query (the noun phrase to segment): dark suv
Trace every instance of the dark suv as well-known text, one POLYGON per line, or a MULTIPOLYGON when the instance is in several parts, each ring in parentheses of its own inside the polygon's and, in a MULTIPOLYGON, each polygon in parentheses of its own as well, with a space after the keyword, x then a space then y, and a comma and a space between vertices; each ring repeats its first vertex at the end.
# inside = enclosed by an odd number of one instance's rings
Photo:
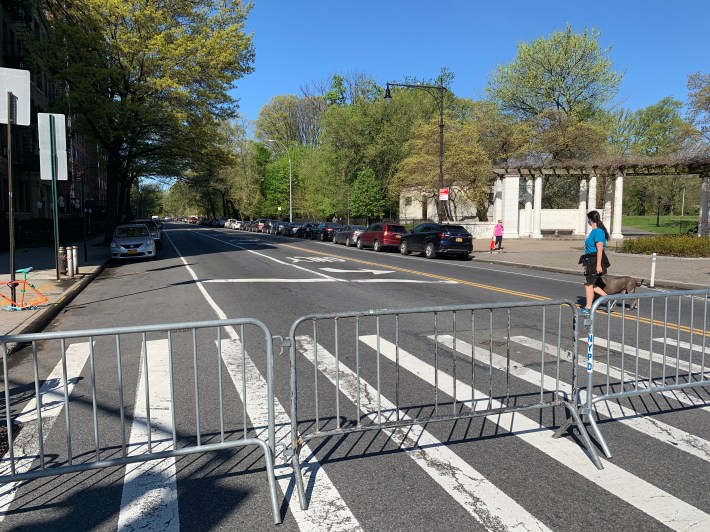
POLYGON ((358 236, 356 244, 359 249, 372 247, 374 251, 380 251, 385 248, 390 247, 399 247, 401 236, 406 233, 405 227, 397 224, 381 223, 375 223, 370 226, 358 236))
POLYGON ((438 254, 455 255, 460 258, 466 260, 473 249, 473 239, 471 235, 463 226, 434 223, 423 223, 401 237, 400 246, 400 251, 403 255, 407 255, 411 252, 421 252, 428 258, 434 258, 438 254))
POLYGON ((326 222, 317 225, 314 229, 312 233, 311 238, 318 239, 322 241, 333 240, 333 236, 336 231, 342 227, 342 225, 338 223, 332 222, 326 222))
POLYGON ((148 218, 149 219, 136 219, 130 222, 134 224, 139 223, 144 224, 147 226, 156 245, 156 249, 159 250, 162 248, 162 230, 163 232, 162 224, 152 219, 148 218))

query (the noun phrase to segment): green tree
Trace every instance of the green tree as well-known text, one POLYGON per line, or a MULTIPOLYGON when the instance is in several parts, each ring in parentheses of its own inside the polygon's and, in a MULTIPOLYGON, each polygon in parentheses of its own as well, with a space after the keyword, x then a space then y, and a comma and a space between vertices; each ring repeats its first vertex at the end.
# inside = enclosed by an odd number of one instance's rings
POLYGON ((504 110, 525 119, 531 119, 550 109, 581 118, 591 117, 596 110, 605 108, 617 93, 623 74, 612 71, 612 62, 609 56, 611 48, 600 49, 598 42, 600 34, 597 30, 574 33, 568 24, 565 29, 554 32, 547 38, 541 38, 530 43, 520 43, 517 55, 512 63, 500 66, 495 71, 487 88, 489 94, 504 110))
POLYGON ((67 113, 77 116, 82 133, 95 140, 103 149, 107 158, 107 239, 120 211, 127 210, 127 199, 133 180, 140 176, 181 175, 197 166, 214 163, 222 154, 214 149, 219 121, 236 114, 236 102, 228 93, 236 80, 251 71, 254 54, 251 35, 245 34, 244 23, 251 4, 213 0, 159 3, 142 0, 127 3, 90 0, 71 2, 48 0, 45 4, 47 38, 41 41, 38 57, 60 86, 68 87, 59 104, 67 113))
MULTIPOLYGON (((473 202, 477 207, 478 212, 485 212, 488 204, 488 193, 492 175, 490 160, 480 143, 478 126, 473 121, 461 122, 448 119, 444 146, 444 186, 449 187, 451 214, 455 216, 458 205, 463 201, 473 202)), ((440 188, 439 175, 439 128, 438 119, 426 122, 421 122, 414 128, 414 136, 406 145, 406 155, 400 164, 393 183, 394 195, 398 196, 402 189, 412 187, 417 188, 423 196, 436 199, 440 188)))
POLYGON ((689 116, 704 137, 705 143, 704 149, 707 151, 710 145, 710 74, 704 74, 700 72, 696 72, 690 76, 688 81, 689 97, 689 116))
POLYGON ((352 216, 370 218, 383 216, 386 203, 384 197, 383 191, 372 169, 364 169, 358 173, 357 177, 354 182, 349 197, 349 211, 352 216))
POLYGON ((694 128, 683 119, 680 113, 683 103, 670 97, 665 97, 656 104, 638 110, 635 114, 635 126, 632 150, 635 154, 642 155, 652 154, 657 155, 675 154, 681 152, 683 148, 694 136, 696 132, 694 128))

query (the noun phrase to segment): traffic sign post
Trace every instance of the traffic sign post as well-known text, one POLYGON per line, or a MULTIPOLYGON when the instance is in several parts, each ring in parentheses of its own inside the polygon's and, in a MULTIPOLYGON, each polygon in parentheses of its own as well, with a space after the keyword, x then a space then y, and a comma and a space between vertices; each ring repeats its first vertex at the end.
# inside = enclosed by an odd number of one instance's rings
POLYGON ((68 181, 67 164, 65 115, 48 113, 38 113, 38 127, 40 151, 40 179, 52 181, 52 193, 54 224, 55 261, 56 269, 56 279, 60 280, 59 246, 58 207, 57 180, 68 181))
POLYGON ((0 123, 7 123, 7 159, 8 193, 9 245, 9 258, 11 299, 15 301, 15 275, 14 252, 15 248, 14 229, 14 207, 12 165, 12 124, 30 126, 30 72, 26 70, 0 68, 0 123))

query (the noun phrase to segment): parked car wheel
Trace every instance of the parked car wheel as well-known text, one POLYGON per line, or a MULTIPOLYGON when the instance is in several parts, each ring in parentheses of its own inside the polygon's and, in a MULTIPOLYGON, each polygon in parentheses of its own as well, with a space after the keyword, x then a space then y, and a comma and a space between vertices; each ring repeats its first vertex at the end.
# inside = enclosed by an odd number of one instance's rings
POLYGON ((356 242, 356 247, 361 250, 363 249, 362 241, 359 237, 356 242))
POLYGON ((326 239, 326 237, 324 231, 325 230, 321 231, 320 236, 320 241, 325 241, 326 239))
POLYGON ((436 253, 434 245, 431 241, 426 244, 425 251, 425 257, 429 259, 432 259, 436 257, 436 253))
POLYGON ((381 250, 381 246, 379 240, 374 240, 373 245, 373 250, 376 252, 380 252, 381 250))
POLYGON ((403 255, 409 255, 410 253, 410 251, 408 249, 407 243, 405 239, 404 241, 401 242, 400 247, 400 253, 403 255))
POLYGON ((352 244, 352 243, 349 237, 347 237, 345 241, 345 243, 346 247, 350 247, 352 244))

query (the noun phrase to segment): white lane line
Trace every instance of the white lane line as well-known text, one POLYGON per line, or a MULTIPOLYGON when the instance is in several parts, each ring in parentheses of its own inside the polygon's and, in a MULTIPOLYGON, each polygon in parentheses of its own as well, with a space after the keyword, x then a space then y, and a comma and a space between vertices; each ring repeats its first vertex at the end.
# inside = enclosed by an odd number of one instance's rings
MULTIPOLYGON (((318 276, 336 281, 340 280, 317 271, 311 270, 293 263, 288 263, 274 257, 261 253, 212 236, 211 235, 198 232, 197 234, 201 236, 215 240, 219 242, 253 254, 285 266, 289 266, 318 276)), ((176 247, 174 242, 172 246, 176 247)))
MULTIPOLYGON (((180 530, 176 478, 175 457, 128 464, 125 471, 118 524, 118 531, 160 530, 168 532, 180 530)), ((156 340, 146 342, 146 350, 142 351, 132 426, 129 441, 129 456, 173 450, 172 406, 170 396, 168 340, 156 340), (146 399, 145 366, 146 359, 148 368, 148 403, 146 399), (148 448, 148 412, 150 416, 151 449, 148 448)))
MULTIPOLYGON (((277 479, 289 508, 301 530, 308 532, 315 530, 350 531, 361 530, 360 525, 308 446, 304 444, 303 448, 307 458, 303 461, 304 479, 309 488, 310 502, 308 511, 303 512, 294 497, 297 490, 293 484, 291 471, 285 475, 278 475, 277 479), (318 481, 314 482, 317 475, 318 481)), ((265 426, 268 405, 265 398, 266 382, 249 357, 245 355, 248 372, 247 385, 247 395, 241 399, 246 402, 248 415, 254 426, 265 426)), ((205 299, 220 319, 227 319, 226 314, 214 301, 171 239, 167 237, 205 299)), ((234 354, 223 350, 223 357, 227 356, 225 363, 233 380, 235 372, 241 382, 241 355, 237 355, 237 363, 233 361, 234 354)), ((290 437, 290 419, 280 401, 275 399, 275 410, 277 422, 288 428, 286 439, 290 437)), ((239 342, 239 336, 232 327, 225 327, 233 342, 239 342)), ((237 388, 241 397, 242 389, 240 384, 237 388)), ((282 432, 277 437, 284 437, 282 432)))
MULTIPOLYGON (((405 451, 407 455, 475 519, 488 530, 535 531, 549 530, 546 526, 435 437, 419 425, 381 430, 405 451)), ((341 362, 336 366, 335 356, 316 343, 318 356, 317 367, 334 385, 339 376, 340 392, 357 405, 358 389, 358 375, 341 362)), ((360 378, 360 408, 365 415, 377 418, 377 389, 360 378)), ((315 366, 314 345, 310 338, 302 336, 297 338, 299 352, 315 366)), ((396 406, 384 396, 380 396, 380 407, 389 414, 387 421, 395 419, 396 406)), ((409 416, 400 410, 398 419, 411 420, 409 416)))
POLYGON ((441 280, 432 281, 430 280, 401 279, 365 279, 361 280, 351 280, 348 282, 359 283, 399 283, 422 284, 459 284, 457 281, 441 280))
MULTIPOLYGON (((667 397, 683 404, 694 406, 705 405, 706 401, 699 397, 691 395, 688 390, 679 390, 675 391, 671 391, 657 392, 667 397)), ((621 353, 622 347, 620 343, 612 341, 608 341, 602 338, 594 337, 594 345, 598 346, 621 353)), ((664 365, 663 354, 654 353, 650 354, 649 351, 638 349, 638 358, 648 361, 652 357, 653 361, 660 365, 664 365)), ((666 366, 675 367, 671 364, 678 362, 678 368, 686 372, 690 371, 691 366, 687 363, 681 360, 676 361, 675 357, 667 355, 665 360, 666 366)), ((626 345, 624 349, 624 354, 636 358, 637 352, 635 347, 626 345)), ((604 364, 600 362, 598 356, 595 355, 594 362, 594 366, 598 366, 606 372, 604 364)), ((701 373, 702 369, 700 365, 693 364, 693 372, 701 373)), ((633 381, 634 377, 632 373, 625 371, 629 379, 633 381)), ((710 413, 710 407, 705 406, 700 409, 710 413)), ((588 343, 587 338, 580 338, 581 343, 588 343)), ((654 381, 658 382, 662 380, 662 377, 655 377, 654 381)), ((675 376, 667 374, 667 378, 675 376)), ((640 385, 646 386, 646 383, 640 383, 640 385)), ((633 367, 630 363, 626 367, 633 367)))
POLYGON ((375 275, 380 275, 394 273, 396 271, 390 270, 361 269, 351 270, 346 269, 328 268, 320 268, 320 270, 329 272, 334 273, 371 273, 375 275))
MULTIPOLYGON (((710 463, 710 442, 684 431, 650 417, 644 417, 636 411, 608 400, 603 407, 599 403, 595 405, 597 412, 610 418, 617 420, 627 426, 645 435, 670 445, 674 448, 695 456, 710 463)), ((572 386, 563 382, 558 382, 554 377, 543 375, 534 369, 512 364, 511 374, 518 378, 538 387, 542 384, 545 389, 553 391, 558 389, 569 397, 572 393, 572 386)), ((542 343, 538 340, 520 336, 512 336, 511 341, 540 352, 542 343)), ((456 351, 470 358, 472 353, 470 344, 457 338, 456 343, 456 351)), ((494 369, 506 371, 507 362, 506 358, 494 353, 492 360, 494 369)), ((485 364, 489 363, 490 352, 486 349, 476 347, 475 354, 476 360, 485 364)), ((440 343, 451 349, 453 348, 453 337, 449 335, 442 335, 438 337, 440 343)), ((546 343, 545 349, 546 353, 556 356, 558 347, 546 343)), ((571 363, 573 358, 570 352, 560 349, 561 358, 571 363)), ((434 339, 432 334, 429 339, 434 339)))
MULTIPOLYGON (((16 420, 25 425, 14 440, 14 447, 17 473, 24 473, 30 470, 33 463, 39 457, 39 433, 37 421, 37 401, 35 396, 24 408, 16 420)), ((45 440, 65 405, 64 400, 64 382, 62 364, 61 359, 45 380, 39 391, 40 395, 43 439, 45 440)), ((81 373, 89 355, 89 342, 71 344, 66 348, 67 384, 68 395, 71 396, 74 386, 79 380, 81 373)), ((0 486, 0 523, 4 520, 7 511, 17 492, 20 482, 11 482, 0 486)), ((10 475, 9 451, 0 460, 0 476, 10 475)))
MULTIPOLYGON (((578 445, 567 439, 553 439, 553 431, 542 427, 534 421, 519 412, 488 416, 488 420, 495 423, 579 475, 652 517, 672 529, 686 531, 710 531, 710 515, 664 491, 608 461, 604 462, 604 470, 598 470, 578 445)), ((427 383, 435 382, 435 369, 399 347, 400 366, 427 383)), ((475 400, 488 398, 483 392, 472 390, 469 384, 457 380, 456 386, 457 400, 470 401, 473 391, 475 400)), ((439 371, 438 381, 440 390, 453 398, 454 393, 452 376, 439 371)), ((396 346, 380 337, 380 353, 392 362, 396 361, 396 346)), ((377 350, 377 336, 362 336, 360 340, 373 349, 377 350)), ((490 402, 491 408, 501 408, 505 406, 494 400, 490 402)), ((488 405, 488 401, 476 401, 482 408, 488 405)))
POLYGON ((330 282, 337 282, 337 279, 328 279, 320 278, 300 279, 278 278, 257 278, 255 279, 211 279, 201 281, 204 283, 250 283, 248 284, 257 283, 307 283, 330 282))
MULTIPOLYGON (((302 464, 305 485, 309 492, 309 509, 304 512, 293 496, 296 492, 290 462, 278 467, 282 472, 275 477, 289 504, 289 508, 298 522, 300 528, 305 531, 320 530, 336 531, 341 530, 360 530, 360 525, 343 500, 335 487, 308 446, 304 443, 302 452, 306 458, 302 464)), ((267 383, 249 356, 245 352, 246 398, 243 394, 241 342, 236 332, 232 327, 225 327, 232 339, 222 340, 221 355, 233 383, 240 396, 242 402, 247 401, 247 413, 260 438, 266 439, 268 419, 267 383)), ((280 402, 275 401, 276 444, 290 444, 290 418, 280 402)))
MULTIPOLYGON (((691 346, 689 342, 682 341, 678 344, 678 340, 671 338, 664 338, 661 337, 652 339, 656 342, 663 343, 676 347, 679 345, 683 349, 689 350, 691 346)), ((710 354, 710 340, 708 340, 705 349, 703 345, 695 344, 692 345, 692 350, 700 352, 702 354, 704 348, 704 354, 710 354)))

